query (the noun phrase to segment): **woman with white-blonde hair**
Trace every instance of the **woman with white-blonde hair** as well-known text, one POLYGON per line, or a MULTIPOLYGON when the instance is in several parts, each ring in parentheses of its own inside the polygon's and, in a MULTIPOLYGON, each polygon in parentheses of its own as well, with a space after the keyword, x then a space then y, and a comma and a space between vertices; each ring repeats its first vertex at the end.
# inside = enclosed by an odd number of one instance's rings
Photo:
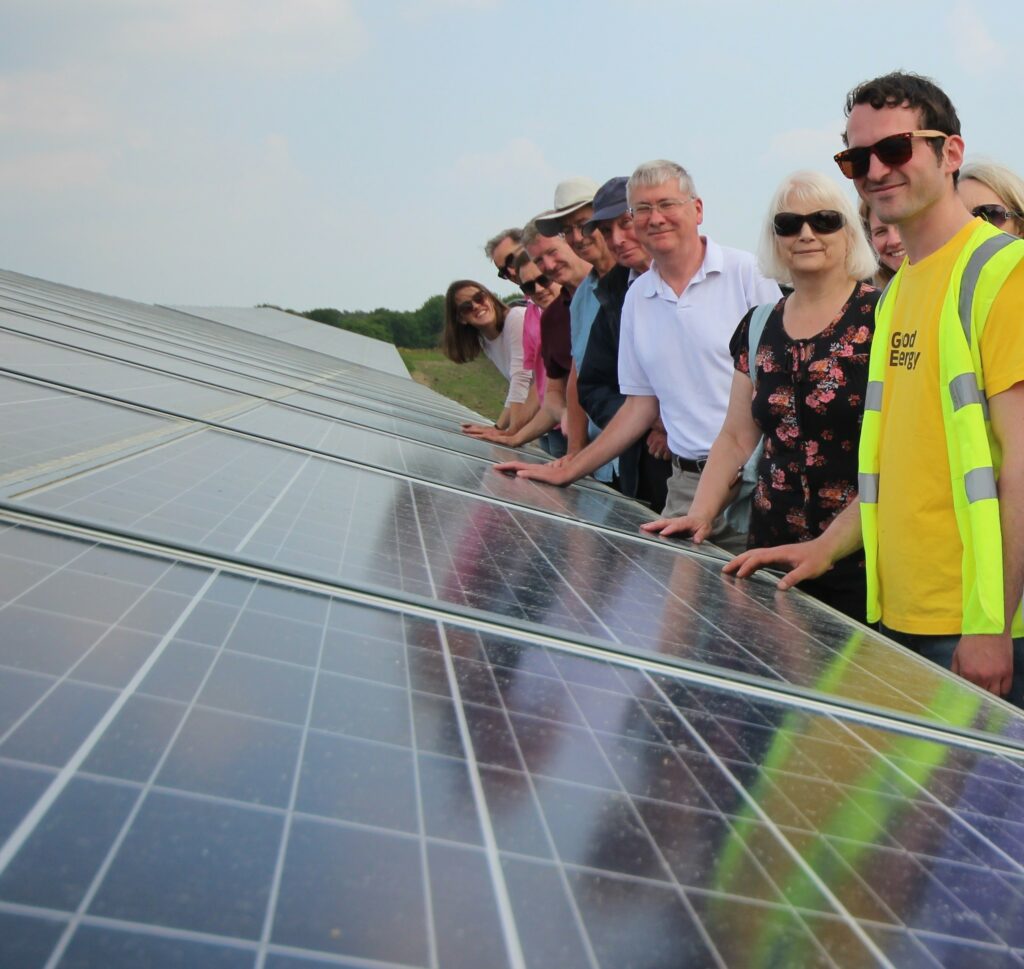
MULTIPOLYGON (((734 499, 738 474, 763 439, 750 512, 749 547, 772 546, 809 540, 820 534, 857 494, 857 452, 878 290, 862 281, 872 276, 877 264, 854 205, 833 180, 814 172, 798 172, 783 181, 772 199, 762 233, 758 262, 763 273, 794 288, 776 304, 750 310, 740 323, 731 341, 735 370, 726 418, 709 456, 688 515, 642 526, 661 535, 690 534, 697 543, 710 536, 713 521, 734 499)), ((801 588, 863 622, 866 608, 863 556, 859 551, 801 588)))

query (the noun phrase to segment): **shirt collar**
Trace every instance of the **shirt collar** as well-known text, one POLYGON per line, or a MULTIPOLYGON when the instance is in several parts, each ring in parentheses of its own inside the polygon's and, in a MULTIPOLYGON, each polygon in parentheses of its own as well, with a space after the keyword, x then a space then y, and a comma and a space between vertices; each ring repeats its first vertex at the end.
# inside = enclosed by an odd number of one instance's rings
MULTIPOLYGON (((709 237, 701 237, 706 244, 703 261, 689 282, 687 288, 703 281, 708 275, 721 273, 724 268, 724 257, 721 247, 709 237)), ((675 293, 671 289, 662 279, 655 263, 652 263, 651 268, 637 279, 636 284, 639 288, 641 295, 651 298, 662 293, 676 299, 675 293)))

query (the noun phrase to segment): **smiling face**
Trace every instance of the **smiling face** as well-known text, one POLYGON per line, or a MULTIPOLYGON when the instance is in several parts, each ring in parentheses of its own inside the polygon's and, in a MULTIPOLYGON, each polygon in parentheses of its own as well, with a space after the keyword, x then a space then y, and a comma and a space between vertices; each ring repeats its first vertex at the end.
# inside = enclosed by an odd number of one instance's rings
POLYGON ((651 259, 641 245, 636 233, 633 216, 626 212, 616 218, 605 220, 599 224, 598 229, 618 264, 639 272, 646 271, 651 259))
POLYGON ((565 240, 560 237, 537 236, 534 242, 525 248, 533 261, 547 277, 563 286, 567 285, 576 286, 590 271, 590 264, 583 261, 576 255, 565 240))
MULTIPOLYGON (((897 224, 909 222, 925 213, 937 202, 952 191, 952 172, 959 168, 959 162, 962 158, 962 140, 957 136, 948 136, 943 145, 941 158, 937 158, 931 142, 923 138, 913 138, 912 155, 904 165, 887 166, 872 152, 867 175, 854 180, 857 191, 880 221, 886 224, 897 224)), ((858 104, 851 110, 847 125, 848 147, 868 147, 889 136, 922 129, 921 111, 905 106, 876 109, 869 104, 858 104)))
POLYGON ((497 315, 493 302, 489 296, 477 287, 467 286, 456 291, 454 295, 454 303, 457 309, 460 323, 467 326, 471 326, 479 330, 490 330, 497 327, 497 315))
MULTIPOLYGON (((547 287, 538 283, 530 299, 543 310, 552 304, 560 293, 561 287, 557 282, 549 281, 547 287)), ((519 269, 520 285, 538 280, 542 275, 540 269, 532 262, 527 262, 519 269)))
MULTIPOLYGON (((845 227, 833 233, 814 230, 805 220, 797 233, 791 236, 776 236, 776 244, 780 259, 790 272, 795 282, 801 275, 845 271, 849 242, 845 227)), ((782 211, 799 215, 806 215, 827 208, 827 203, 813 200, 799 201, 792 197, 787 199, 782 211)))
POLYGON ((893 272, 898 271, 906 254, 898 229, 895 225, 886 225, 880 222, 876 215, 869 210, 868 218, 869 222, 869 235, 872 246, 878 255, 881 263, 893 272))
POLYGON ((561 221, 561 230, 565 240, 578 256, 597 269, 599 273, 606 272, 614 263, 614 259, 601 236, 595 233, 587 234, 583 232, 583 225, 593 216, 593 206, 588 204, 565 216, 561 221))
POLYGON ((693 198, 681 191, 677 180, 673 179, 657 185, 649 186, 638 186, 630 192, 630 204, 634 209, 641 205, 652 205, 649 215, 634 218, 634 231, 640 243, 655 260, 661 255, 667 255, 700 244, 698 228, 703 218, 702 200, 693 198), (658 203, 668 199, 673 199, 681 203, 664 212, 657 207, 658 203))

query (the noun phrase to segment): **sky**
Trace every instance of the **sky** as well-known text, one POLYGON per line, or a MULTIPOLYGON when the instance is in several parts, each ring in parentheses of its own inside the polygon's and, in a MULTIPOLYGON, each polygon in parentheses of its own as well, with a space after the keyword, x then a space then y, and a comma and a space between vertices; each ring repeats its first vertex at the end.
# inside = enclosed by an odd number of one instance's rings
POLYGON ((601 182, 660 156, 687 166, 705 203, 704 230, 722 244, 753 250, 768 199, 782 178, 796 169, 815 169, 843 181, 830 157, 840 149, 845 92, 863 80, 899 67, 932 76, 949 93, 961 116, 968 157, 998 160, 1024 174, 1020 32, 1022 0, 907 0, 892 4, 745 0, 520 0, 1 0, 0 5, 0 268, 145 302, 208 305, 414 309, 461 276, 500 285, 481 250, 488 236, 550 207, 558 180, 582 174, 601 182))

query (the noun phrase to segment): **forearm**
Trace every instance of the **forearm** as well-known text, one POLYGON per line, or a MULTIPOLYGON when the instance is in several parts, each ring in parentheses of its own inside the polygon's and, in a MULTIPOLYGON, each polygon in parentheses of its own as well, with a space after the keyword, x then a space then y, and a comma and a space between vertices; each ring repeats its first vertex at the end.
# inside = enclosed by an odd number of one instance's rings
POLYGON ((527 399, 520 403, 510 403, 509 408, 509 430, 515 432, 525 426, 538 411, 538 404, 535 391, 532 386, 527 399))
POLYGON ((756 447, 756 440, 752 443, 740 439, 724 427, 712 446, 707 463, 703 471, 689 512, 692 516, 713 521, 731 500, 733 487, 737 480, 738 474, 756 447))
POLYGON ((657 399, 653 397, 627 397, 626 401, 606 427, 592 442, 570 458, 564 466, 574 480, 589 474, 619 455, 628 447, 645 434, 658 413, 657 399))
POLYGON ((835 562, 855 552, 863 546, 863 535, 861 525, 859 498, 855 498, 832 522, 817 540, 827 551, 831 562, 835 562))
POLYGON ((565 395, 565 411, 562 423, 568 442, 568 453, 575 453, 584 449, 587 445, 588 440, 587 425, 587 417, 579 402, 577 391, 577 372, 574 364, 569 375, 565 395))

